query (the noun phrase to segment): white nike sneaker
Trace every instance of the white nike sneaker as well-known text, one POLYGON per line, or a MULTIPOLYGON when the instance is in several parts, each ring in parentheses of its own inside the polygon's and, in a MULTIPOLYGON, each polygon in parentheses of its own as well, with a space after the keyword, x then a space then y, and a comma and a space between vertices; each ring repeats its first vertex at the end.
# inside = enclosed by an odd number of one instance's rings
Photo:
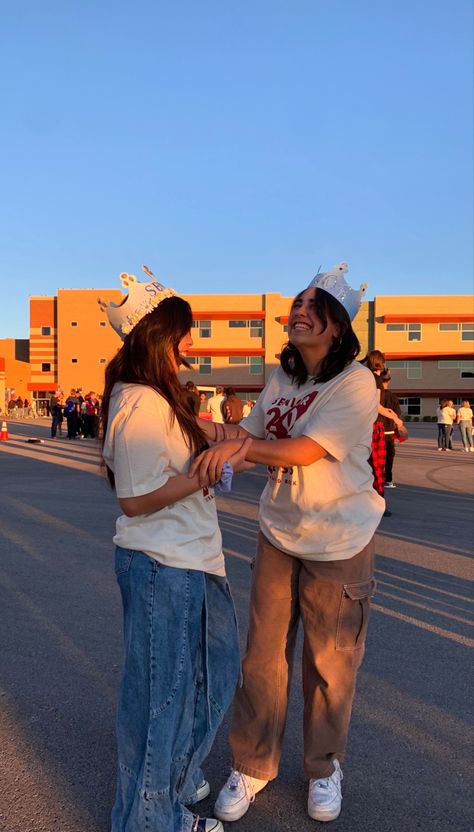
POLYGON ((214 809, 216 817, 228 822, 239 820, 247 811, 250 805, 255 799, 255 795, 267 785, 268 781, 258 779, 242 773, 236 770, 233 770, 225 785, 222 788, 218 796, 214 809))
POLYGON ((341 791, 341 783, 343 776, 338 759, 333 759, 334 771, 329 777, 318 779, 311 779, 309 784, 308 803, 308 814, 313 819, 324 822, 335 820, 339 815, 341 811, 342 794, 341 791))

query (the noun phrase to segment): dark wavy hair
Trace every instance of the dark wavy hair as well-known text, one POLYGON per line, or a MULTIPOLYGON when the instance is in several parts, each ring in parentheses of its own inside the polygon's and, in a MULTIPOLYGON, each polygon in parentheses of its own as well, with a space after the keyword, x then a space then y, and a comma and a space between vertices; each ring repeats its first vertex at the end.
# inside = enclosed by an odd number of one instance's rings
MULTIPOLYGON (((173 296, 162 301, 159 306, 140 320, 126 337, 120 350, 108 364, 105 373, 105 386, 102 404, 102 444, 104 443, 108 424, 110 400, 113 386, 118 382, 144 385, 152 388, 162 395, 170 405, 172 421, 177 420, 186 443, 192 453, 208 444, 205 435, 198 425, 184 398, 176 367, 183 365, 190 369, 190 365, 179 353, 179 343, 192 327, 192 312, 189 303, 180 297, 173 296), (174 355, 175 365, 170 357, 174 355)), ((106 466, 109 483, 114 488, 115 484, 113 472, 106 466)))
MULTIPOLYGON (((315 383, 326 382, 338 375, 349 364, 356 358, 360 351, 360 344, 352 326, 348 313, 339 301, 323 289, 314 288, 314 310, 323 326, 323 331, 327 328, 328 320, 339 326, 340 336, 333 339, 333 344, 327 355, 323 359, 320 373, 315 379, 315 383)), ((305 384, 308 379, 309 374, 299 351, 292 343, 291 338, 283 348, 280 357, 280 364, 285 373, 299 386, 305 384)), ((304 292, 300 292, 294 299, 292 307, 301 296, 304 292)))

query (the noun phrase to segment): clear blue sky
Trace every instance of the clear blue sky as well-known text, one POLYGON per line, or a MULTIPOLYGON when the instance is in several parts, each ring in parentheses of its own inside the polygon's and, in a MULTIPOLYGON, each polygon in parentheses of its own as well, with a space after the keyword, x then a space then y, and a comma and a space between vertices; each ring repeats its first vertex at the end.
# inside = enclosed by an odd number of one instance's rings
POLYGON ((2 4, 0 41, 1 97, 0 337, 28 337, 28 294, 55 294, 57 287, 115 287, 120 270, 137 273, 143 261, 167 284, 185 293, 278 291, 289 296, 307 284, 321 263, 324 269, 343 259, 349 261, 351 283, 369 282, 369 294, 461 294, 473 290, 472 0, 258 0, 234 2, 135 0, 18 0, 2 4))

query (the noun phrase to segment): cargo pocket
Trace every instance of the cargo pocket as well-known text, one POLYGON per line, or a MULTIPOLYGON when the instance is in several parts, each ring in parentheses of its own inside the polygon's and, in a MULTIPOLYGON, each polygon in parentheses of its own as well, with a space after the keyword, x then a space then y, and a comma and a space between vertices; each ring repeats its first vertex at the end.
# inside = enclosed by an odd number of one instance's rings
POLYGON ((374 595, 376 585, 375 578, 367 581, 344 584, 339 608, 336 637, 336 650, 345 651, 351 651, 362 648, 364 645, 367 631, 370 608, 370 599, 374 595))

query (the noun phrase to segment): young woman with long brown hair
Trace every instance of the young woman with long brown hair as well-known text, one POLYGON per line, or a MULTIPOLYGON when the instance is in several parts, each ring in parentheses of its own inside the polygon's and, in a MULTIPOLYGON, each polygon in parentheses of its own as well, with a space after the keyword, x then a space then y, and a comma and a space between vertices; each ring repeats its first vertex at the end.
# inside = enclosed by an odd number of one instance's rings
POLYGON ((124 659, 117 715, 118 772, 116 798, 112 814, 112 832, 223 832, 221 821, 192 814, 185 804, 204 798, 210 791, 199 767, 210 750, 217 728, 233 696, 239 669, 239 652, 233 603, 227 583, 213 490, 208 477, 188 476, 189 466, 199 448, 206 447, 206 438, 184 400, 177 372, 181 364, 190 367, 184 356, 191 345, 192 312, 188 302, 176 296, 160 298, 161 287, 154 283, 135 285, 130 316, 122 307, 106 307, 110 320, 125 342, 107 367, 102 409, 103 435, 103 458, 123 514, 117 519, 115 569, 122 596, 124 619, 124 659), (148 288, 155 301, 152 306, 141 288, 148 288))
POLYGON ((309 784, 307 809, 311 818, 321 821, 335 820, 341 809, 342 770, 357 673, 364 654, 371 595, 374 590, 374 534, 384 510, 384 502, 374 489, 370 462, 372 425, 377 413, 377 395, 373 374, 355 360, 361 347, 350 323, 358 310, 364 287, 354 292, 342 277, 348 266, 342 263, 331 272, 320 275, 293 300, 288 323, 288 342, 281 353, 280 362, 248 417, 238 425, 209 425, 206 429, 210 438, 229 437, 197 458, 189 473, 199 470, 204 479, 218 480, 223 462, 245 442, 247 461, 268 465, 268 481, 260 501, 260 530, 252 578, 248 648, 243 663, 243 686, 237 690, 230 739, 233 770, 217 801, 214 812, 221 820, 234 821, 242 817, 261 789, 277 776, 284 734, 298 620, 303 623, 304 765, 309 784))

